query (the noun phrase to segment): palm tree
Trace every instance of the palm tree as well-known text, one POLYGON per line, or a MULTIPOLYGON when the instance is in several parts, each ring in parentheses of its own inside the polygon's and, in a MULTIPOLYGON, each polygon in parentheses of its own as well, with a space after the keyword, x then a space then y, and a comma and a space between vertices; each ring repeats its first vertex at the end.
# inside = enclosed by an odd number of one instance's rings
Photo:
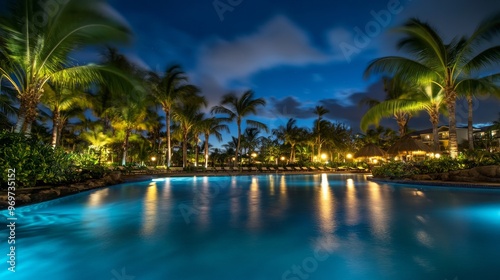
POLYGON ((172 116, 175 121, 179 123, 180 132, 182 135, 182 155, 183 167, 186 168, 187 166, 187 152, 188 136, 192 131, 194 127, 200 123, 203 119, 204 114, 200 111, 201 103, 185 102, 187 103, 177 104, 172 116))
POLYGON ((500 74, 494 74, 483 77, 475 79, 476 78, 469 78, 462 81, 457 87, 457 93, 461 96, 466 98, 468 106, 468 142, 469 150, 474 150, 473 127, 473 100, 475 96, 482 95, 490 93, 494 93, 498 96, 499 92, 499 88, 496 83, 500 79, 500 74))
MULTIPOLYGON (((384 90, 386 93, 386 97, 385 101, 391 100, 406 99, 410 96, 415 93, 415 88, 410 86, 406 83, 400 79, 396 78, 384 78, 384 90)), ((399 128, 399 133, 401 137, 405 135, 407 129, 408 123, 412 116, 409 111, 402 109, 395 108, 391 113, 399 128)), ((381 103, 380 101, 373 99, 369 98, 365 98, 360 101, 360 105, 368 105, 369 109, 381 103)))
POLYGON ((221 132, 224 131, 229 133, 229 129, 227 125, 220 123, 224 120, 219 118, 213 117, 203 119, 200 125, 200 130, 204 135, 205 139, 204 144, 204 158, 205 168, 209 167, 208 166, 209 141, 210 135, 214 135, 220 143, 222 140, 222 136, 221 132))
POLYGON ((397 29, 405 35, 398 43, 398 47, 408 52, 413 58, 394 56, 380 58, 370 63, 366 70, 366 75, 373 73, 387 73, 391 75, 399 74, 403 80, 412 81, 416 83, 433 83, 439 86, 443 90, 449 117, 449 145, 451 157, 455 158, 458 154, 456 123, 456 110, 457 88, 464 79, 464 75, 497 63, 497 59, 500 55, 500 48, 496 46, 477 52, 482 43, 491 42, 492 37, 500 31, 500 15, 494 15, 479 24, 474 33, 468 38, 455 39, 446 45, 435 29, 417 19, 411 19, 404 25, 397 29))
POLYGON ((183 100, 199 93, 199 89, 192 85, 185 83, 189 80, 179 65, 175 65, 168 68, 162 77, 154 73, 150 73, 150 81, 152 82, 153 86, 152 94, 156 101, 161 105, 166 116, 165 119, 166 123, 165 123, 167 134, 167 167, 170 167, 171 163, 171 157, 172 153, 171 146, 171 120, 172 110, 175 104, 182 100, 183 100))
POLYGON ((126 166, 127 158, 127 154, 129 146, 129 139, 134 130, 139 131, 146 128, 145 120, 147 116, 147 109, 149 102, 145 93, 135 92, 135 95, 129 95, 127 100, 123 100, 121 105, 120 103, 118 107, 113 108, 112 113, 112 124, 114 128, 123 132, 124 134, 124 138, 122 146, 122 151, 123 151, 121 164, 126 166))
POLYGON ((374 106, 367 111, 361 120, 360 125, 362 131, 366 131, 369 125, 373 124, 377 127, 381 118, 393 116, 397 112, 416 112, 424 110, 428 113, 433 129, 433 144, 435 151, 439 150, 438 128, 440 112, 444 105, 444 97, 443 90, 434 84, 428 84, 427 86, 413 89, 410 94, 405 95, 404 98, 386 100, 374 106))
POLYGON ((317 154, 318 158, 320 158, 321 154, 321 148, 322 144, 321 139, 321 129, 323 125, 324 127, 324 122, 322 122, 323 118, 322 117, 330 111, 328 110, 322 106, 316 106, 314 110, 314 114, 316 114, 317 118, 314 124, 315 128, 314 130, 317 136, 318 153, 317 154))
POLYGON ((298 136, 299 136, 298 129, 299 129, 296 124, 296 119, 292 118, 290 118, 287 122, 285 126, 282 125, 276 129, 273 130, 273 134, 279 139, 282 140, 284 144, 289 144, 290 146, 290 154, 289 158, 291 163, 295 162, 295 147, 299 139, 298 136))
POLYGON ((102 74, 113 72, 111 68, 94 64, 80 65, 72 63, 69 59, 69 54, 79 48, 108 42, 129 40, 129 31, 118 19, 103 15, 102 8, 110 9, 103 0, 94 0, 84 1, 74 0, 60 1, 57 11, 48 13, 44 11, 53 10, 54 1, 20 0, 22 1, 10 1, 11 11, 0 18, 0 37, 4 41, 0 46, 0 75, 15 91, 20 103, 16 132, 30 132, 32 124, 37 116, 37 107, 44 92, 44 87, 47 82, 64 85, 71 87, 75 85, 88 85, 97 81, 109 83, 114 82, 108 79, 104 80, 102 74), (44 25, 39 24, 39 13, 47 18, 44 25))
POLYGON ((100 165, 102 152, 105 147, 112 142, 112 138, 110 136, 103 132, 103 127, 99 125, 97 125, 91 130, 85 131, 80 134, 80 136, 82 139, 90 144, 89 148, 92 148, 97 151, 100 165))
MULTIPOLYGON (((235 161, 239 163, 239 155, 241 152, 241 125, 243 118, 251 114, 257 114, 257 108, 260 106, 266 106, 266 101, 262 98, 254 99, 254 92, 248 89, 240 98, 233 93, 230 93, 223 96, 221 101, 221 105, 214 106, 211 111, 212 113, 228 115, 224 120, 227 121, 232 121, 236 120, 238 130, 237 145, 235 155, 235 161)), ((268 132, 267 126, 260 122, 253 120, 246 120, 246 124, 251 127, 262 129, 268 132)))
POLYGON ((65 111, 69 111, 77 107, 82 107, 85 105, 82 98, 85 94, 79 91, 47 83, 44 89, 44 95, 40 98, 43 105, 49 109, 51 113, 53 126, 52 131, 52 138, 51 143, 53 147, 58 146, 58 140, 60 139, 59 132, 62 131, 62 125, 61 114, 65 111))

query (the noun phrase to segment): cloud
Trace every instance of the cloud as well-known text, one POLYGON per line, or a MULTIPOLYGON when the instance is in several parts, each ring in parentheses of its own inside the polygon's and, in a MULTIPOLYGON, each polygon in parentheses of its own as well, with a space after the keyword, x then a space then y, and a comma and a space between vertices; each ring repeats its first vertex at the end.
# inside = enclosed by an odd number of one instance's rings
POLYGON ((306 106, 304 106, 304 102, 299 101, 294 96, 288 96, 281 99, 277 99, 273 97, 270 98, 269 103, 270 103, 268 107, 272 109, 266 114, 271 117, 287 118, 306 119, 310 118, 314 116, 312 109, 306 106))
POLYGON ((222 85, 226 85, 232 81, 237 80, 243 80, 247 79, 255 73, 281 66, 304 66, 314 64, 323 64, 332 60, 331 55, 325 53, 312 46, 310 41, 306 32, 302 30, 285 17, 281 16, 277 16, 257 30, 255 33, 239 37, 232 41, 218 39, 211 42, 202 48, 199 61, 198 72, 210 74, 222 85))

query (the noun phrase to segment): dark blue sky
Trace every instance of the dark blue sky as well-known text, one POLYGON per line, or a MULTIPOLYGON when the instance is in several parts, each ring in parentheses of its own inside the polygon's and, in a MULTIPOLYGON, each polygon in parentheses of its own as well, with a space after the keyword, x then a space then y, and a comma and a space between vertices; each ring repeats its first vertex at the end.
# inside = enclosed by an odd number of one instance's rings
MULTIPOLYGON (((189 75, 192 83, 200 86, 212 105, 216 104, 223 94, 233 90, 239 92, 253 88, 257 96, 266 98, 269 104, 259 118, 272 128, 285 123, 290 116, 301 119, 300 124, 309 125, 312 121, 311 109, 318 104, 329 108, 328 118, 345 122, 358 131, 359 119, 366 110, 357 106, 358 101, 365 96, 382 99, 384 95, 377 79, 363 80, 363 72, 368 62, 377 57, 397 53, 393 48, 397 38, 389 32, 390 28, 401 24, 410 17, 416 17, 429 22, 438 29, 445 38, 470 33, 483 18, 500 9, 500 3, 496 0, 460 1, 447 0, 443 1, 426 0, 376 1, 361 0, 347 1, 312 1, 284 0, 275 1, 253 0, 215 0, 152 1, 110 0, 111 5, 127 20, 135 35, 134 43, 122 50, 135 61, 153 70, 162 71, 170 64, 179 63, 189 75), (360 30, 368 36, 362 40, 355 40, 360 30)), ((475 122, 487 122, 498 118, 499 101, 481 101, 477 106, 475 122)), ((427 116, 420 117, 409 124, 415 129, 424 128, 430 125, 427 116)), ((459 105, 458 112, 458 122, 466 122, 465 110, 462 114, 459 105)), ((393 124, 389 121, 383 124, 393 124)))

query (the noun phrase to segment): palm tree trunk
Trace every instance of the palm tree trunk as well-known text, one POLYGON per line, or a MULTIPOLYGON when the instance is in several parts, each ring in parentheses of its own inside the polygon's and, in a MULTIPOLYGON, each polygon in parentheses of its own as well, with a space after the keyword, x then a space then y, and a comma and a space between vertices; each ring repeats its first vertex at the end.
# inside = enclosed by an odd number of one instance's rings
POLYGON ((317 139, 318 143, 318 147, 317 158, 319 161, 321 154, 321 138, 319 132, 319 128, 318 131, 318 137, 317 139))
POLYGON ((56 147, 57 143, 59 129, 60 123, 60 113, 57 109, 53 111, 53 125, 52 138, 51 143, 53 147, 56 147))
POLYGON ((25 117, 24 110, 22 110, 20 109, 17 122, 16 123, 15 128, 15 132, 17 133, 21 133, 24 125, 25 123, 25 117))
POLYGON ((188 135, 187 131, 184 131, 183 136, 183 142, 182 146, 183 152, 183 168, 186 168, 187 166, 187 141, 188 135))
POLYGON ((59 126, 58 131, 56 142, 56 146, 62 145, 62 131, 64 127, 65 123, 66 122, 60 122, 59 126))
POLYGON ((169 108, 165 108, 164 110, 166 115, 166 121, 167 147, 167 152, 166 156, 167 162, 167 168, 170 168, 171 164, 171 138, 170 121, 171 123, 170 116, 170 110, 169 108))
POLYGON ((432 111, 429 112, 430 120, 432 125, 433 139, 433 146, 434 152, 436 152, 440 151, 439 138, 438 130, 439 120, 439 107, 435 107, 432 111))
POLYGON ((446 103, 448 111, 449 117, 449 150, 451 158, 455 159, 458 155, 457 130, 456 132, 456 92, 452 89, 446 89, 446 103))
POLYGON ((239 165, 239 156, 241 140, 241 121, 239 118, 237 121, 238 135, 237 146, 235 158, 235 162, 239 165))
POLYGON ((199 158, 199 151, 198 140, 199 140, 197 135, 195 138, 195 166, 198 166, 199 158))
POLYGON ((25 94, 21 95, 19 99, 20 105, 19 112, 19 116, 18 120, 16 124, 16 132, 21 133, 19 132, 24 132, 29 135, 31 132, 32 123, 35 121, 38 113, 37 111, 37 107, 40 102, 41 93, 37 90, 35 86, 27 87, 25 94))
POLYGON ((468 140, 469 150, 474 150, 473 128, 473 98, 472 94, 468 94, 467 96, 468 108, 468 140))
POLYGON ((294 156, 293 154, 294 146, 292 143, 291 146, 290 156, 289 159, 290 157, 290 162, 292 162, 293 164, 294 160, 294 156))
POLYGON ((410 115, 404 112, 396 112, 398 113, 394 113, 394 117, 397 123, 400 136, 401 137, 405 135, 406 135, 407 129, 407 125, 409 121, 410 117, 410 115))
POLYGON ((204 150, 205 164, 205 168, 209 167, 208 166, 208 157, 209 141, 209 136, 210 136, 209 134, 205 134, 205 141, 204 150))
POLYGON ((126 164, 126 160, 127 156, 128 145, 130 134, 130 129, 126 129, 125 139, 122 147, 123 147, 122 165, 123 166, 127 165, 126 164))

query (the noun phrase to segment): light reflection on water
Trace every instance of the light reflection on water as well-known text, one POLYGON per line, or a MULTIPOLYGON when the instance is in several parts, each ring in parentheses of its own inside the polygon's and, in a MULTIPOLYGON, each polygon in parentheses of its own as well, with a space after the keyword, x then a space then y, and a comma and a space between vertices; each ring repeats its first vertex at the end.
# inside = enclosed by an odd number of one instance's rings
POLYGON ((92 278, 113 279, 112 270, 120 271, 122 267, 136 279, 281 279, 283 272, 295 264, 300 264, 317 250, 327 254, 328 258, 320 260, 316 269, 309 273, 311 279, 468 279, 481 272, 482 279, 497 279, 500 269, 496 264, 499 250, 500 214, 500 191, 480 192, 427 188, 418 188, 372 183, 357 175, 277 175, 260 176, 168 178, 163 181, 127 184, 80 194, 54 201, 18 209, 18 225, 16 233, 19 243, 19 272, 13 275, 0 270, 0 279, 87 279, 92 278), (180 208, 190 210, 182 213, 180 208))

